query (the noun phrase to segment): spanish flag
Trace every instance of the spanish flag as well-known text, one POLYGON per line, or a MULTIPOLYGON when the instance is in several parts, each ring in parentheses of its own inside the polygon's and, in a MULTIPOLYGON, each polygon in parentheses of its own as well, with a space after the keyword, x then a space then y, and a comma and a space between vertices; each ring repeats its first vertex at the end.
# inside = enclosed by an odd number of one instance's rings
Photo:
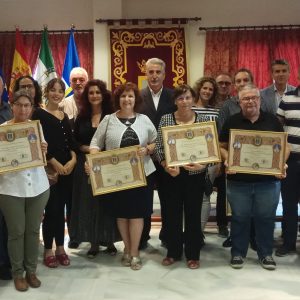
POLYGON ((23 39, 21 34, 18 28, 16 28, 16 45, 14 55, 12 70, 10 84, 9 88, 9 92, 10 98, 12 95, 14 86, 17 79, 22 76, 27 75, 31 75, 32 74, 31 69, 28 63, 27 57, 26 57, 24 48, 23 39))

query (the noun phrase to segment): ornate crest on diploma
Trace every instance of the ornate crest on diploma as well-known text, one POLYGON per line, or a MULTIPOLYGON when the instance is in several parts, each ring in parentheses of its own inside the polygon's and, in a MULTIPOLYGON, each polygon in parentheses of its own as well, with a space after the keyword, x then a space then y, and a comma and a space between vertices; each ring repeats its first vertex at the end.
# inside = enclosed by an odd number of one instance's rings
POLYGON ((32 122, 17 123, 0 126, 0 173, 15 171, 22 169, 46 165, 46 161, 44 156, 41 150, 41 146, 40 127, 39 121, 30 121, 32 122))
POLYGON ((184 32, 183 28, 173 27, 175 28, 151 28, 111 29, 110 32, 111 58, 111 76, 113 89, 119 85, 129 81, 137 83, 140 89, 145 87, 145 64, 147 60, 152 57, 156 57, 160 58, 166 62, 166 77, 164 85, 170 87, 175 87, 187 81, 186 53, 184 32))
POLYGON ((230 139, 228 160, 229 170, 241 173, 254 173, 264 175, 271 175, 282 174, 284 173, 285 157, 285 151, 287 139, 286 133, 280 132, 261 131, 239 130, 231 130, 230 135, 230 139))
POLYGON ((91 173, 90 175, 93 192, 94 195, 104 194, 146 185, 146 182, 142 160, 137 154, 138 146, 132 146, 118 149, 100 152, 96 154, 91 154, 87 155, 87 160, 91 168, 91 173))
POLYGON ((209 163, 221 161, 217 134, 215 122, 202 122, 188 125, 181 125, 165 127, 162 128, 166 162, 168 166, 179 166, 194 163, 209 163))

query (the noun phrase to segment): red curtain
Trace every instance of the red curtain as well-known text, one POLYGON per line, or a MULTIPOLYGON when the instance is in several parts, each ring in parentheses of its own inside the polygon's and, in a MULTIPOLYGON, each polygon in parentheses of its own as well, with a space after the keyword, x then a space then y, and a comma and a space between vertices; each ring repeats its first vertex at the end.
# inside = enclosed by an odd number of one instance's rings
POLYGON ((263 88, 272 83, 270 68, 271 61, 275 59, 285 59, 289 62, 291 69, 290 84, 297 85, 298 68, 300 63, 300 29, 263 29, 260 30, 207 31, 206 38, 206 45, 204 71, 205 75, 215 76, 221 71, 230 73, 232 75, 240 68, 249 68, 253 73, 257 87, 263 88))
MULTIPOLYGON (((75 30, 74 35, 81 66, 87 70, 90 78, 93 78, 93 62, 94 52, 93 33, 92 31, 82 32, 76 32, 75 30)), ((0 32, 0 66, 2 68, 8 87, 9 85, 15 47, 15 33, 10 33, 0 32)), ((63 68, 65 55, 66 53, 69 36, 69 32, 53 32, 49 31, 49 42, 52 52, 57 74, 61 76, 63 68)), ((36 63, 41 41, 41 32, 36 32, 32 33, 22 33, 26 53, 30 66, 33 72, 36 63)))

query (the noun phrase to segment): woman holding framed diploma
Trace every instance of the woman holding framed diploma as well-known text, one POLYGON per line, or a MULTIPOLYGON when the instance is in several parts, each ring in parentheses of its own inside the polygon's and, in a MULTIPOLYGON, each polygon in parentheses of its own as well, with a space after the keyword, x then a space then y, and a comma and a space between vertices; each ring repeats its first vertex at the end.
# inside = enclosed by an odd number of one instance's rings
POLYGON ((37 108, 32 115, 32 119, 40 120, 44 131, 45 137, 48 143, 47 161, 59 174, 57 183, 50 186, 50 195, 49 200, 45 209, 45 214, 43 222, 44 258, 44 264, 50 268, 55 268, 60 264, 64 266, 68 266, 70 261, 65 251, 64 246, 65 218, 65 206, 67 202, 71 203, 72 199, 73 172, 76 162, 76 157, 75 150, 77 150, 70 126, 69 120, 67 115, 59 109, 59 104, 64 97, 65 91, 65 85, 63 81, 57 77, 48 82, 44 92, 46 100, 46 105, 45 109, 41 108, 37 108), (55 254, 52 249, 53 241, 55 239, 56 247, 55 254))
POLYGON ((187 85, 181 85, 176 88, 173 95, 177 110, 173 113, 164 115, 161 119, 158 131, 158 136, 155 149, 155 153, 159 162, 165 169, 164 181, 166 197, 166 221, 165 219, 166 228, 167 256, 162 260, 162 265, 168 266, 181 259, 184 248, 188 268, 193 269, 199 268, 199 264, 200 250, 202 242, 201 217, 201 209, 204 190, 206 165, 194 163, 180 167, 167 167, 165 160, 165 153, 162 134, 162 127, 177 125, 191 124, 208 120, 206 117, 198 114, 191 109, 194 102, 195 93, 191 87, 187 85), (184 231, 183 228, 183 221, 184 223, 184 231))
MULTIPOLYGON (((48 179, 43 166, 39 167, 31 168, 0 174, 0 208, 6 220, 8 231, 8 250, 12 267, 12 273, 14 280, 15 288, 19 291, 26 291, 29 287, 37 288, 42 284, 36 275, 36 271, 38 258, 39 238, 39 230, 43 212, 49 197, 49 186, 48 179), (24 271, 26 271, 25 279, 23 276, 24 271)), ((33 106, 33 99, 27 91, 22 90, 14 93, 12 103, 13 119, 2 124, 5 125, 14 124, 22 122, 30 122, 29 118, 32 112, 33 106)), ((42 141, 41 146, 43 152, 46 153, 47 149, 47 143, 45 142, 41 129, 41 137, 42 141)))
POLYGON ((151 174, 156 170, 150 156, 153 152, 157 133, 155 127, 147 116, 136 112, 138 107, 141 103, 140 95, 136 85, 132 83, 126 83, 118 87, 114 94, 114 103, 117 110, 116 113, 106 116, 99 125, 91 142, 90 147, 90 153, 96 153, 102 149, 109 150, 136 145, 141 145, 138 154, 144 158, 144 168, 147 179, 147 186, 139 187, 108 194, 107 199, 112 215, 117 218, 117 223, 124 245, 124 253, 122 259, 123 266, 129 266, 134 270, 139 270, 142 266, 138 248, 143 228, 143 218, 151 215, 153 196, 152 183, 153 179, 151 174))

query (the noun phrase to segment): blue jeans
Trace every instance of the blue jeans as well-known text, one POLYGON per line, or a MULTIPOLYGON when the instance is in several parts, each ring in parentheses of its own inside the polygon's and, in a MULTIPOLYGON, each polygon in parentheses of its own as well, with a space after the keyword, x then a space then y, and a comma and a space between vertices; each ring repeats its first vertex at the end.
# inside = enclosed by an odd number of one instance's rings
POLYGON ((251 183, 234 181, 227 181, 227 196, 232 210, 231 229, 232 247, 231 252, 232 256, 239 256, 246 257, 249 243, 251 218, 254 220, 255 232, 255 237, 257 245, 257 249, 258 257, 261 258, 272 255, 273 247, 273 238, 276 209, 279 201, 280 189, 280 181, 262 182, 255 182, 251 183))

